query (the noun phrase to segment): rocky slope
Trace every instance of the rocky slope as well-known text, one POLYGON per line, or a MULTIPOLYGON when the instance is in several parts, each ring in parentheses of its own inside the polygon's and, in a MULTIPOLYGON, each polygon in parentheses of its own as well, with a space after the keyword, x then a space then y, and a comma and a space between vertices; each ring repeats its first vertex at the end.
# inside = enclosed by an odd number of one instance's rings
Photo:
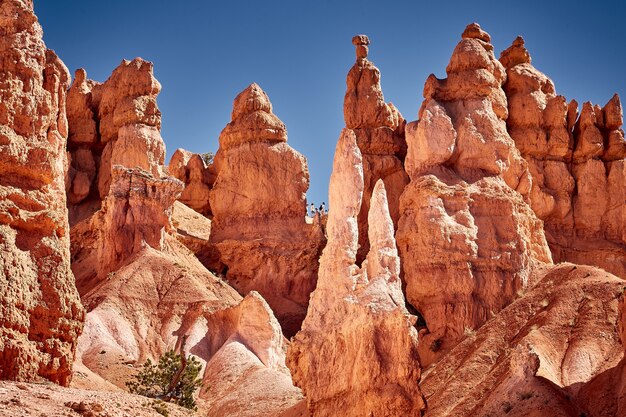
POLYGON ((428 404, 427 416, 547 416, 619 416, 618 407, 624 407, 623 392, 619 393, 620 377, 613 379, 618 384, 613 391, 607 386, 598 389, 598 380, 607 382, 607 374, 613 373, 624 356, 624 347, 621 342, 624 316, 623 294, 626 289, 626 282, 601 270, 584 266, 562 264, 538 269, 535 273, 538 284, 477 331, 470 335, 439 362, 424 373, 420 386, 428 404))
POLYGON ((65 147, 68 131, 65 109, 66 91, 70 78, 68 70, 53 51, 46 49, 42 39, 42 29, 34 15, 32 0, 3 0, 0 4, 0 132, 0 379, 31 380, 41 377, 63 385, 70 384, 76 341, 82 330, 83 312, 70 267, 69 233, 64 182, 66 167, 65 147))

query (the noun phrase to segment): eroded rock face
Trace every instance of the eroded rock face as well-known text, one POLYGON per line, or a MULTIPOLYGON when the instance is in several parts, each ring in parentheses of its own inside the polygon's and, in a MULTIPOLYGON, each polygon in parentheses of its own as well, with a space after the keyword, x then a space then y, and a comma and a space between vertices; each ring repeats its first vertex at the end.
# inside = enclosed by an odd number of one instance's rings
POLYGON ((123 388, 125 379, 132 373, 132 369, 122 363, 136 362, 141 363, 148 358, 154 359, 181 343, 182 336, 188 335, 187 348, 191 349, 206 335, 207 327, 203 315, 235 305, 241 299, 234 290, 207 271, 193 255, 175 238, 171 220, 172 208, 183 187, 181 182, 171 177, 157 179, 144 170, 113 166, 110 191, 100 210, 89 219, 85 219, 72 228, 73 268, 80 293, 87 310, 85 331, 79 340, 78 352, 81 362, 92 372, 123 388))
POLYGON ((184 183, 185 187, 179 199, 183 204, 208 217, 212 217, 209 194, 215 180, 216 174, 213 170, 213 164, 207 165, 202 155, 192 153, 183 149, 177 149, 171 159, 168 168, 169 173, 184 183))
POLYGON ((420 386, 428 404, 426 416, 466 417, 481 415, 532 416, 615 416, 620 414, 617 410, 617 395, 612 396, 612 391, 619 391, 620 383, 614 372, 623 370, 618 365, 625 352, 620 340, 621 312, 623 304, 624 281, 601 270, 590 267, 561 264, 557 266, 546 266, 535 271, 537 284, 533 289, 502 311, 475 333, 470 335, 436 364, 424 372, 420 386), (611 383, 607 383, 607 375, 612 375, 611 383))
POLYGON ((204 237, 198 228, 202 220, 208 222, 206 233, 210 233, 210 221, 177 201, 183 187, 182 183, 172 177, 155 178, 144 170, 113 166, 110 190, 99 211, 73 227, 74 268, 79 289, 87 309, 85 331, 79 339, 78 350, 80 378, 75 384, 89 388, 101 380, 121 388, 136 370, 131 364, 140 364, 149 358, 155 361, 167 350, 180 348, 185 337, 185 353, 195 355, 206 368, 204 375, 206 406, 209 416, 276 415, 303 399, 300 390, 294 387, 285 364, 286 341, 272 312, 259 294, 252 293, 242 301, 240 295, 226 283, 209 272, 179 240, 182 233, 186 238, 185 243, 191 247, 204 237), (271 395, 261 387, 272 386, 271 395), (176 221, 172 222, 173 210, 177 212, 176 221), (196 234, 194 240, 186 230, 196 234))
POLYGON ((419 415, 424 405, 417 384, 420 377, 420 370, 417 355, 417 333, 413 326, 415 317, 409 315, 406 309, 399 276, 400 262, 395 244, 393 226, 389 212, 384 184, 380 179, 373 191, 369 213, 369 228, 370 251, 361 268, 356 265, 358 242, 358 215, 364 190, 362 160, 354 132, 344 128, 337 147, 329 191, 331 208, 327 224, 328 242, 321 257, 318 284, 312 295, 307 315, 300 332, 295 336, 289 349, 287 362, 292 372, 294 382, 305 392, 309 411, 315 416, 382 416, 419 415))
POLYGON ((406 128, 408 150, 405 165, 411 181, 400 198, 400 220, 396 238, 402 259, 407 301, 419 311, 425 320, 426 326, 421 332, 420 360, 424 366, 430 364, 451 348, 469 332, 478 328, 494 314, 514 300, 519 292, 533 284, 531 271, 539 264, 552 261, 541 224, 527 203, 532 183, 527 166, 506 130, 507 100, 501 87, 506 78, 504 67, 495 59, 488 35, 476 24, 471 24, 465 30, 447 68, 448 78, 441 81, 431 75, 426 82, 419 121, 408 124, 406 128))
POLYGON ((257 84, 252 84, 235 98, 231 121, 220 134, 220 147, 215 157, 216 180, 210 195, 210 206, 213 213, 211 239, 216 251, 216 259, 211 267, 224 273, 229 283, 243 295, 254 289, 265 298, 275 313, 286 335, 291 336, 298 330, 306 312, 309 296, 315 287, 318 266, 317 261, 324 239, 320 226, 316 224, 310 225, 305 222, 306 205, 305 194, 310 180, 305 158, 286 144, 286 127, 273 113, 268 97, 257 84))
POLYGON ((136 167, 148 171, 157 178, 162 175, 165 153, 165 148, 160 134, 161 124, 161 114, 155 101, 161 87, 153 74, 153 64, 140 58, 130 61, 124 60, 103 84, 88 79, 84 69, 76 70, 75 78, 68 93, 68 110, 69 132, 68 149, 71 155, 71 163, 68 184, 68 201, 73 205, 86 201, 90 196, 98 201, 107 197, 111 181, 111 173, 113 165, 120 165, 132 168, 136 167))
POLYGON ((252 417, 263 416, 272 417, 302 401, 302 392, 293 386, 290 373, 285 364, 285 354, 288 343, 282 334, 280 326, 265 300, 256 292, 252 290, 237 306, 217 312, 207 318, 209 330, 205 338, 196 347, 205 349, 207 364, 204 374, 204 387, 200 393, 200 397, 206 400, 207 415, 213 417, 252 417))
POLYGON ((0 379, 31 380, 42 378, 64 385, 70 383, 77 336, 81 333, 84 314, 70 269, 69 232, 64 185, 66 169, 65 147, 67 136, 65 100, 69 79, 68 70, 54 52, 46 49, 41 28, 34 14, 32 0, 3 0, 0 4, 0 132, 0 379))
POLYGON ((399 197, 409 180, 404 170, 403 164, 406 153, 406 141, 404 136, 405 120, 393 104, 385 102, 380 83, 380 70, 367 59, 369 40, 366 35, 357 35, 352 40, 356 48, 356 62, 349 72, 346 80, 347 88, 344 100, 344 116, 346 127, 354 131, 362 155, 364 176, 364 195, 358 219, 359 227, 359 249, 357 255, 357 263, 361 263, 365 258, 369 250, 369 243, 367 234, 368 228, 367 222, 370 198, 376 182, 380 179, 384 181, 387 192, 391 216, 396 229, 399 217, 399 197))
POLYGON ((511 136, 527 161, 532 175, 531 206, 545 224, 546 235, 555 260, 596 265, 621 276, 626 276, 626 235, 624 231, 625 207, 624 198, 626 142, 621 128, 623 121, 621 104, 617 94, 602 108, 584 102, 577 120, 577 104, 574 100, 568 104, 563 96, 556 95, 552 81, 532 66, 530 55, 526 49, 522 38, 518 37, 510 48, 503 52, 500 59, 507 69, 508 78, 504 88, 508 98, 509 116, 507 124, 511 136))

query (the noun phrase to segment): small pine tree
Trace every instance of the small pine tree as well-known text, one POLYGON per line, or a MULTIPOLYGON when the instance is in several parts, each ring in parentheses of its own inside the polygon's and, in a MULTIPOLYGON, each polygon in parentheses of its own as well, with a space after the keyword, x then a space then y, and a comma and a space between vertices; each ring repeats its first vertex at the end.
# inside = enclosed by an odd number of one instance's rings
POLYGON ((155 365, 150 359, 146 361, 141 370, 135 375, 134 380, 126 382, 130 392, 148 397, 169 401, 189 409, 197 409, 193 393, 201 386, 202 382, 198 377, 202 367, 201 363, 192 356, 185 358, 172 350, 165 353, 155 365))
POLYGON ((201 154, 201 157, 205 164, 207 166, 211 165, 213 162, 215 154, 211 152, 209 152, 201 154))

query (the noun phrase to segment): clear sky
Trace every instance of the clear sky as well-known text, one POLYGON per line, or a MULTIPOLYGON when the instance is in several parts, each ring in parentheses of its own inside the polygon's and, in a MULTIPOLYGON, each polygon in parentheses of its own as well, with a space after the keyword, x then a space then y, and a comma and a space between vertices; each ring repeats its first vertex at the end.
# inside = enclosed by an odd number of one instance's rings
POLYGON ((430 1, 345 1, 335 0, 239 1, 106 0, 35 0, 35 8, 43 27, 46 45, 57 52, 71 71, 83 67, 92 79, 103 82, 123 58, 130 59, 139 56, 155 63, 155 73, 163 88, 158 100, 163 116, 162 134, 168 151, 166 163, 178 146, 196 152, 217 151, 219 133, 229 121, 233 98, 252 82, 256 82, 269 94, 276 115, 287 125, 290 145, 307 157, 311 176, 309 199, 317 204, 327 200, 327 189, 336 141, 344 124, 342 109, 346 75, 355 59, 352 35, 366 33, 371 41, 369 58, 381 69, 384 97, 395 104, 407 120, 416 120, 424 82, 430 72, 442 79, 451 53, 466 25, 476 20, 491 35, 497 56, 518 35, 524 36, 535 66, 554 80, 558 93, 581 102, 588 100, 604 105, 616 91, 626 101, 626 4, 622 1, 430 1))

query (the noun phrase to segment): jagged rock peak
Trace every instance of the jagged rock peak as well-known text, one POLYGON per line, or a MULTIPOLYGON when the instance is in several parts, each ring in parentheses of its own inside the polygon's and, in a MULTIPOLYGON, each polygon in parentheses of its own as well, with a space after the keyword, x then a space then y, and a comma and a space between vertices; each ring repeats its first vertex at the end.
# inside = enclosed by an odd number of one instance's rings
POLYGON ((222 131, 219 138, 220 147, 224 149, 242 144, 248 142, 287 142, 287 129, 283 122, 276 116, 272 113, 272 106, 268 96, 257 83, 252 83, 236 97, 234 101, 231 121, 222 131))
POLYGON ((531 63, 531 57, 528 51, 525 46, 525 42, 522 36, 517 36, 513 42, 511 46, 501 53, 499 60, 503 64, 505 68, 509 69, 519 64, 531 63))

